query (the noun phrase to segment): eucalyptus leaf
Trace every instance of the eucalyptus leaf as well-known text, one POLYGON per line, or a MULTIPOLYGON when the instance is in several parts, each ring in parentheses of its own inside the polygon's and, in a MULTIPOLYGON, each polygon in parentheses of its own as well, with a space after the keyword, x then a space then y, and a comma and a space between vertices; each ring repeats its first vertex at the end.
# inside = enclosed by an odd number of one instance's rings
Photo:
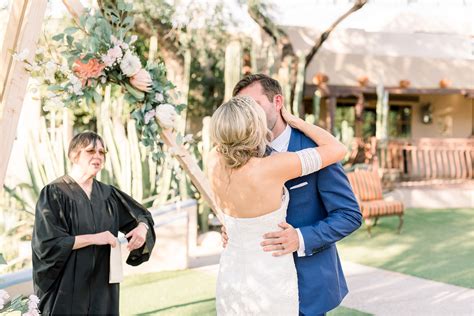
POLYGON ((73 35, 75 33, 80 29, 76 27, 67 27, 64 31, 65 34, 69 35, 73 35))
POLYGON ((60 33, 55 35, 51 38, 55 41, 63 41, 64 35, 64 33, 60 33))

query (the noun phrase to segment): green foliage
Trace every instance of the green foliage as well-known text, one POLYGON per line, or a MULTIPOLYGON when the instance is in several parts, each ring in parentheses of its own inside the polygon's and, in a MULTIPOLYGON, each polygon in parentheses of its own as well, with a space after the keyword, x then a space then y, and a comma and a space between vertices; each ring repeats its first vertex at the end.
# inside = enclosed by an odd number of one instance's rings
MULTIPOLYGON (((103 4, 100 11, 93 13, 89 11, 81 16, 78 23, 64 28, 63 32, 53 36, 55 54, 50 50, 45 50, 38 55, 33 63, 27 62, 27 67, 35 77, 44 79, 44 83, 48 86, 48 93, 45 97, 47 103, 54 104, 47 107, 46 111, 65 105, 74 108, 76 112, 85 118, 84 123, 88 125, 95 125, 91 119, 95 107, 102 102, 102 90, 111 85, 117 85, 122 87, 127 102, 134 106, 129 108, 131 117, 135 120, 139 138, 144 145, 151 148, 152 157, 159 159, 161 125, 155 121, 154 116, 163 104, 171 104, 170 90, 175 86, 166 79, 166 69, 163 63, 148 62, 143 68, 144 56, 138 56, 134 46, 138 36, 128 34, 134 26, 133 8, 132 4, 119 0, 103 4)), ((172 108, 178 113, 183 109, 184 105, 180 104, 172 108)))

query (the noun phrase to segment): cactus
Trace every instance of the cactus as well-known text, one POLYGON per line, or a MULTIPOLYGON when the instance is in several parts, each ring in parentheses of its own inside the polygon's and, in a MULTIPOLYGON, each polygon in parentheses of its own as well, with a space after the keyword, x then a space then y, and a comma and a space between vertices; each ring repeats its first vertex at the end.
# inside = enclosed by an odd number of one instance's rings
POLYGON ((305 55, 300 52, 297 54, 298 62, 297 73, 296 77, 295 90, 295 95, 292 106, 293 110, 293 114, 298 117, 302 117, 304 113, 303 100, 303 92, 305 80, 305 55))
POLYGON ((225 56, 225 72, 224 76, 225 82, 225 90, 224 101, 229 100, 232 96, 232 92, 235 85, 240 79, 242 67, 241 46, 239 41, 233 39, 228 45, 226 49, 225 56))

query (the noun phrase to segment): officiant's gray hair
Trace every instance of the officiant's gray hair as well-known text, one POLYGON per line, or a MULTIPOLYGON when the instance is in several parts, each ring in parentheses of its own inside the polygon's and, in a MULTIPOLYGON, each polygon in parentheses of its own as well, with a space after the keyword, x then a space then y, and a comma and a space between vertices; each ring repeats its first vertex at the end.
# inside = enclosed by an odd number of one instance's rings
POLYGON ((105 143, 100 135, 92 131, 86 131, 78 134, 73 137, 69 145, 68 152, 68 158, 73 162, 77 158, 80 151, 88 146, 92 143, 94 148, 97 146, 97 142, 100 142, 103 148, 106 149, 105 143))
POLYGON ((250 97, 246 96, 237 96, 232 98, 217 109, 212 116, 210 126, 210 132, 212 141, 216 144, 216 150, 223 155, 226 165, 230 168, 238 168, 244 165, 253 157, 264 157, 266 148, 270 141, 272 135, 267 126, 266 118, 264 110, 250 97))

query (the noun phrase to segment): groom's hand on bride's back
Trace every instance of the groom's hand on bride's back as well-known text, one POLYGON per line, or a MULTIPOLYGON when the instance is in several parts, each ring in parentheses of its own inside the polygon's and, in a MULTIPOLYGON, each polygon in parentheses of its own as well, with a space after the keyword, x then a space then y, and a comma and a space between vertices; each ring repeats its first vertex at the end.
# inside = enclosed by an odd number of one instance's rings
POLYGON ((299 239, 297 231, 289 224, 285 222, 283 222, 278 225, 283 230, 272 232, 267 233, 263 236, 264 240, 261 244, 264 251, 269 252, 273 252, 272 255, 275 256, 280 256, 292 253, 298 250, 299 246, 299 239))
POLYGON ((228 237, 225 226, 221 226, 221 232, 222 246, 224 249, 227 245, 228 241, 228 237))

